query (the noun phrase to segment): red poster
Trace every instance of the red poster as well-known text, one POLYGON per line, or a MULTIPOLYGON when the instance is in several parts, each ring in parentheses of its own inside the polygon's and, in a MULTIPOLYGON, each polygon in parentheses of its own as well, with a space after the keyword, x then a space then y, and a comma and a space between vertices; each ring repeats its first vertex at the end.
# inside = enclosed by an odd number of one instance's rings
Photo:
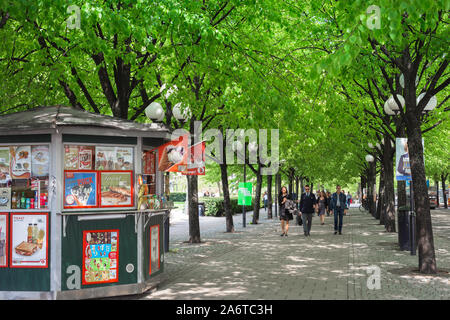
POLYGON ((177 140, 171 141, 157 148, 158 150, 158 158, 159 156, 158 169, 159 171, 174 172, 180 172, 179 166, 187 166, 188 151, 187 153, 188 145, 188 139, 189 135, 184 135, 177 140))
POLYGON ((143 173, 146 174, 155 174, 156 172, 156 153, 153 151, 144 151, 143 156, 143 173))
POLYGON ((82 284, 85 285, 103 283, 111 283, 118 282, 119 249, 119 229, 113 230, 97 230, 83 231, 83 254, 82 277, 82 284))
POLYGON ((8 213, 0 213, 0 268, 4 267, 8 267, 8 213))
POLYGON ((184 169, 182 165, 178 167, 183 175, 205 175, 205 142, 200 142, 190 147, 188 155, 188 163, 184 169))

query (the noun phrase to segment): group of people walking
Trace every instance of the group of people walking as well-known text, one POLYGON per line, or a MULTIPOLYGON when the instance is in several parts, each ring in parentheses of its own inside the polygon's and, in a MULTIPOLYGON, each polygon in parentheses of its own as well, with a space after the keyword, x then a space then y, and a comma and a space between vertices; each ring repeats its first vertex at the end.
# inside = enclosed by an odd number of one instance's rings
POLYGON ((310 189, 310 185, 306 185, 304 191, 299 200, 294 200, 292 196, 284 185, 281 189, 278 198, 278 203, 280 207, 280 216, 282 233, 281 236, 288 236, 289 225, 289 221, 293 220, 295 214, 301 221, 305 236, 310 236, 313 215, 316 211, 321 220, 321 225, 325 225, 325 214, 329 215, 334 214, 334 234, 342 234, 343 216, 346 215, 351 202, 351 194, 346 195, 341 188, 340 184, 336 186, 336 192, 332 194, 329 192, 320 191, 316 196, 310 189))

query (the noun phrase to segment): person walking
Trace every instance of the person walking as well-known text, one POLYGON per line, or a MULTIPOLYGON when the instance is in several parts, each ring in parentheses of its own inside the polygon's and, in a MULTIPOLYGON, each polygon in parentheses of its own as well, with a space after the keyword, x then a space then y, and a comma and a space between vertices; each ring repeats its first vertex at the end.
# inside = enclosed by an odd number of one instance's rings
POLYGON ((331 193, 328 191, 327 190, 326 197, 326 206, 327 216, 330 216, 330 211, 331 211, 330 207, 331 199, 331 193))
POLYGON ((285 208, 286 201, 291 200, 291 196, 288 192, 286 187, 283 186, 280 191, 278 196, 278 200, 280 211, 279 209, 280 216, 282 233, 281 236, 288 236, 289 224, 289 220, 293 220, 293 216, 291 212, 285 208))
POLYGON ((325 216, 327 205, 326 206, 327 199, 326 195, 324 191, 321 191, 318 200, 317 198, 318 208, 318 216, 320 217, 321 225, 324 225, 325 216))
POLYGON ((347 205, 346 198, 345 194, 341 192, 341 186, 337 184, 336 188, 336 192, 332 194, 331 203, 331 207, 334 212, 334 232, 335 236, 339 231, 340 236, 342 233, 343 219, 343 215, 347 213, 347 205))
MULTIPOLYGON (((347 199, 347 208, 350 208, 350 206, 352 202, 352 197, 350 191, 348 191, 346 199, 347 199)), ((349 212, 346 214, 350 215, 349 212)))
POLYGON ((263 196, 263 200, 264 206, 265 211, 267 211, 268 201, 268 195, 266 191, 263 196))
POLYGON ((304 235, 306 236, 310 236, 310 232, 312 223, 312 217, 314 213, 315 209, 317 209, 316 203, 316 199, 315 195, 311 192, 310 193, 310 189, 309 185, 305 185, 305 191, 306 192, 301 195, 300 204, 300 214, 302 215, 303 223, 304 235))

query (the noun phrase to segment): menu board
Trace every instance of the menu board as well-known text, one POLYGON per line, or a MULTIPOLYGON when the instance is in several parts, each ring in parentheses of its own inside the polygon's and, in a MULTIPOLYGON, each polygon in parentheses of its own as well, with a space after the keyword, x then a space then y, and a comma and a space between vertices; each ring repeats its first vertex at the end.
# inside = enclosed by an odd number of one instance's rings
POLYGON ((11 182, 10 169, 10 152, 9 147, 0 147, 0 184, 7 184, 11 182))
POLYGON ((134 206, 132 171, 104 171, 100 173, 100 207, 111 207, 134 206))
POLYGON ((45 177, 49 176, 49 166, 50 160, 49 147, 47 146, 33 146, 31 147, 32 171, 32 176, 35 177, 45 177))
POLYGON ((31 175, 31 146, 21 146, 17 147, 10 147, 10 151, 11 163, 10 167, 11 173, 13 179, 29 179, 31 175))
POLYGON ((11 209, 11 188, 0 188, 0 210, 11 209))
POLYGON ((98 206, 97 195, 97 172, 87 171, 78 172, 70 171, 66 171, 64 178, 64 208, 90 208, 98 206))
POLYGON ((155 272, 160 270, 160 248, 159 225, 155 225, 150 228, 150 260, 149 273, 150 275, 155 272))
POLYGON ((95 156, 96 161, 95 168, 97 170, 133 170, 133 148, 121 147, 107 147, 97 146, 95 156))
POLYGON ((82 277, 82 285, 101 283, 107 283, 118 282, 119 249, 119 230, 93 230, 91 231, 83 231, 83 254, 82 277))
POLYGON ((48 213, 11 213, 11 245, 10 268, 48 268, 48 213))
POLYGON ((3 267, 7 267, 8 265, 8 258, 7 260, 8 252, 8 244, 7 240, 8 230, 8 213, 0 213, 0 268, 3 267))

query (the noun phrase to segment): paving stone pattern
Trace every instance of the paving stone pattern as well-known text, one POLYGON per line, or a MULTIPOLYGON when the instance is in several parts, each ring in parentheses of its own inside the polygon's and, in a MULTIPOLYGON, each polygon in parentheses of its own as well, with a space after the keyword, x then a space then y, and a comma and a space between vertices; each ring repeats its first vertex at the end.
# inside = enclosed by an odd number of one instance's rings
MULTIPOLYGON (((398 234, 385 232, 383 226, 368 214, 353 207, 344 219, 343 235, 333 235, 333 217, 326 217, 325 225, 320 225, 318 217, 314 216, 311 237, 304 237, 302 228, 291 223, 288 237, 280 237, 281 231, 278 219, 266 219, 266 213, 261 209, 261 223, 242 228, 242 215, 233 216, 237 233, 225 233, 225 218, 201 217, 202 244, 187 244, 187 218, 172 219, 170 250, 165 256, 165 270, 167 278, 156 290, 137 296, 132 299, 202 299, 235 300, 260 299, 280 300, 365 299, 450 299, 450 273, 443 272, 434 277, 421 275, 411 271, 418 266, 418 256, 410 256, 410 251, 399 251, 398 234), (368 281, 373 274, 368 272, 368 267, 380 268, 380 288, 369 288, 368 281)), ((450 271, 450 210, 432 210, 438 268, 450 271)), ((251 214, 247 213, 247 222, 251 221, 251 214)))

